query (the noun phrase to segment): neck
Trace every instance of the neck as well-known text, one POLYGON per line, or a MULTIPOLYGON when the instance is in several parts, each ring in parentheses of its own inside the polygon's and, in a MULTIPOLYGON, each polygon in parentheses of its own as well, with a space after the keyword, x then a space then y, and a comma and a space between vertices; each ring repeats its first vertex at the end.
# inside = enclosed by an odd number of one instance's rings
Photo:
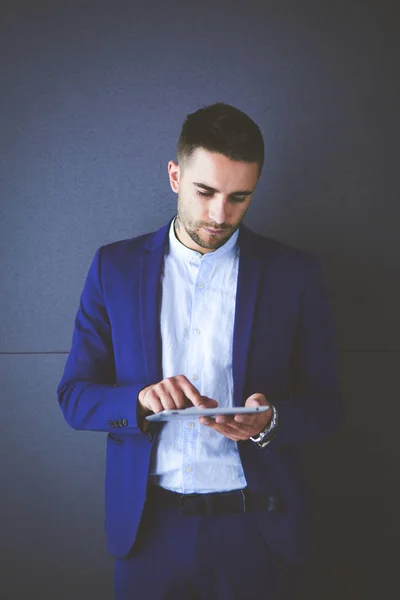
POLYGON ((175 235, 179 242, 188 248, 197 252, 203 255, 214 250, 208 250, 200 246, 194 242, 186 232, 179 219, 179 216, 177 215, 174 221, 174 231, 175 235))

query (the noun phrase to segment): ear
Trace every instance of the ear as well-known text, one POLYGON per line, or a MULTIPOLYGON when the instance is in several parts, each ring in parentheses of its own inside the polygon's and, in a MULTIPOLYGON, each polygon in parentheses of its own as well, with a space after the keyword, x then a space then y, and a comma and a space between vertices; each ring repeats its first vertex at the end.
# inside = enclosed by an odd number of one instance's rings
POLYGON ((178 193, 179 189, 180 172, 180 168, 178 164, 173 161, 169 161, 168 166, 168 171, 170 183, 172 190, 176 193, 178 193))

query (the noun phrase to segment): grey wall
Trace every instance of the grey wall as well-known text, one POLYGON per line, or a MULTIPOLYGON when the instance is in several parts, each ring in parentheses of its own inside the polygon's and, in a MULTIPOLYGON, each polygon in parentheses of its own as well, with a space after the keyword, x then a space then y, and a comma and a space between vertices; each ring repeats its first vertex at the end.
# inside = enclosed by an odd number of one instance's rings
POLYGON ((1 559, 0 598, 10 600, 35 597, 63 600, 112 598, 112 560, 105 551, 103 500, 105 434, 73 431, 65 424, 55 394, 71 343, 73 323, 86 273, 96 249, 103 244, 157 229, 175 213, 176 200, 167 179, 167 161, 175 158, 176 141, 185 115, 216 100, 228 102, 247 112, 259 124, 265 137, 267 163, 245 223, 257 231, 321 256, 334 308, 347 420, 341 432, 333 439, 305 451, 319 525, 321 552, 313 573, 308 573, 309 599, 396 597, 395 561, 400 535, 398 470, 399 373, 399 171, 398 167, 399 37, 396 3, 377 1, 188 2, 95 2, 2 0, 0 13, 1 295, 0 349, 1 397, 1 559))

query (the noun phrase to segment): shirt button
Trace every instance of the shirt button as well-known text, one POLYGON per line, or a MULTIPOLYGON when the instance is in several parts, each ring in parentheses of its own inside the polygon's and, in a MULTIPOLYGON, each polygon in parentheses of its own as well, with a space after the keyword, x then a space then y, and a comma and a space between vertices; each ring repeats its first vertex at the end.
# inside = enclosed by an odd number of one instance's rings
POLYGON ((198 286, 199 290, 200 289, 204 288, 204 284, 202 283, 201 282, 198 286))
POLYGON ((194 328, 194 333, 198 335, 200 334, 200 329, 196 328, 195 330, 194 328))
POLYGON ((198 379, 198 375, 196 374, 195 373, 192 377, 193 380, 197 380, 198 379))
POLYGON ((185 471, 189 473, 190 471, 191 473, 191 469, 192 470, 190 466, 187 466, 185 469, 185 471))
POLYGON ((194 422, 189 422, 188 425, 189 428, 194 428, 195 426, 194 422))

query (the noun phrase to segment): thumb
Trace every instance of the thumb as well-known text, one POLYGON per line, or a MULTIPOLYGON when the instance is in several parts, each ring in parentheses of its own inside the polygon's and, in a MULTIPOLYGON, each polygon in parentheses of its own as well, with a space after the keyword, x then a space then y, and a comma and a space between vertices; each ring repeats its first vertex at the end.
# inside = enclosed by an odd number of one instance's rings
POLYGON ((245 403, 245 406, 249 407, 253 407, 266 405, 269 404, 266 398, 263 394, 259 393, 255 393, 248 397, 245 403))

